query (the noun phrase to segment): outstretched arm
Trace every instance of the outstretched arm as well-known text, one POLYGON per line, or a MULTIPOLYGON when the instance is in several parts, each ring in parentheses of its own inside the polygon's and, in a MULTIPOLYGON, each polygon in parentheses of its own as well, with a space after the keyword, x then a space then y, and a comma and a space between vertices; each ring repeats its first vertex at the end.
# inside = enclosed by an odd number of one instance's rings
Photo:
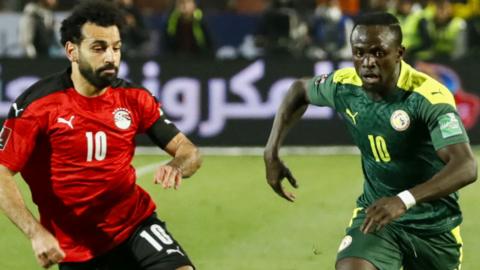
POLYGON ((4 166, 0 164, 0 207, 9 219, 30 239, 34 253, 38 262, 42 267, 47 268, 61 261, 65 256, 64 252, 61 249, 58 242, 53 235, 44 228, 31 213, 26 207, 18 188, 13 179, 14 173, 4 166))
POLYGON ((293 202, 295 198, 294 194, 285 191, 280 182, 285 178, 296 188, 297 184, 295 179, 288 168, 283 163, 279 157, 279 149, 290 128, 299 120, 306 110, 309 103, 307 95, 307 80, 297 80, 292 84, 279 108, 275 117, 268 141, 264 151, 264 158, 266 169, 266 177, 269 184, 278 195, 288 200, 293 202))
POLYGON ((160 166, 155 175, 155 183, 160 184, 165 188, 174 187, 176 190, 180 185, 183 178, 188 178, 196 172, 201 165, 202 161, 198 148, 182 133, 178 133, 165 147, 165 151, 170 154, 173 158, 171 161, 164 165, 160 166))
MULTIPOLYGON (((461 143, 447 146, 437 151, 438 156, 445 162, 444 168, 437 173, 429 180, 412 188, 409 191, 412 196, 412 203, 420 203, 435 200, 446 196, 473 182, 477 179, 477 163, 470 147, 469 143, 461 143)), ((377 201, 366 210, 367 216, 361 230, 365 233, 378 230, 393 220, 406 213, 407 207, 398 196, 394 196, 381 199, 377 201)))

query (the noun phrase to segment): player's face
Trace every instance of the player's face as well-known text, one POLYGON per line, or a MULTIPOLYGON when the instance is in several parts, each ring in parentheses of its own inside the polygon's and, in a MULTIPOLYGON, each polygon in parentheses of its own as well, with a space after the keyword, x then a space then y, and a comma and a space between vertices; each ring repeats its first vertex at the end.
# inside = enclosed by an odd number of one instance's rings
POLYGON ((188 17, 189 17, 193 16, 194 10, 195 12, 196 6, 195 1, 191 0, 177 0, 177 8, 183 16, 188 17))
POLYGON ((368 90, 380 91, 394 87, 397 81, 396 74, 398 65, 402 58, 404 49, 401 45, 398 45, 394 34, 391 32, 387 26, 369 26, 359 25, 354 30, 351 37, 353 60, 356 71, 363 83, 363 87, 368 90))
POLYGON ((79 46, 79 56, 78 60, 79 70, 83 77, 99 90, 111 84, 112 81, 117 77, 121 56, 121 43, 120 34, 117 26, 102 27, 91 23, 86 23, 82 28, 82 34, 83 38, 79 46))

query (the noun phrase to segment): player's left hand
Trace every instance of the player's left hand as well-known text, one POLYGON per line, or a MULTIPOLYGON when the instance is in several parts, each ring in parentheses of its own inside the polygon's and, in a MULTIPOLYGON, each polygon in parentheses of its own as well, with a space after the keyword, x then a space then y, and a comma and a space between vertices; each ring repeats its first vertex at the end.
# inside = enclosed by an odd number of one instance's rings
POLYGON ((278 195, 291 202, 295 202, 295 195, 291 192, 286 191, 282 185, 282 181, 286 178, 291 185, 295 188, 299 188, 297 182, 295 178, 292 174, 290 170, 280 159, 276 158, 270 159, 265 157, 266 174, 267 182, 278 195))
POLYGON ((166 164, 159 167, 156 172, 154 178, 154 183, 157 184, 161 184, 164 189, 172 188, 172 187, 177 190, 182 182, 182 178, 183 178, 181 169, 177 167, 166 164))
POLYGON ((360 229, 364 234, 371 232, 377 231, 381 229, 386 225, 392 221, 396 219, 402 215, 406 212, 406 206, 397 195, 392 197, 387 197, 379 199, 366 209, 366 217, 360 229))

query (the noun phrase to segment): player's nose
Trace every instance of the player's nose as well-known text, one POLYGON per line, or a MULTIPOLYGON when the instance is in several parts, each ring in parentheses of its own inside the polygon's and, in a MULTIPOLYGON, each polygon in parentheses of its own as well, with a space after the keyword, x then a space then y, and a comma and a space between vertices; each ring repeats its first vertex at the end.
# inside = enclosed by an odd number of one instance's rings
POLYGON ((104 62, 107 63, 113 63, 114 61, 114 53, 113 48, 107 48, 104 55, 104 62))

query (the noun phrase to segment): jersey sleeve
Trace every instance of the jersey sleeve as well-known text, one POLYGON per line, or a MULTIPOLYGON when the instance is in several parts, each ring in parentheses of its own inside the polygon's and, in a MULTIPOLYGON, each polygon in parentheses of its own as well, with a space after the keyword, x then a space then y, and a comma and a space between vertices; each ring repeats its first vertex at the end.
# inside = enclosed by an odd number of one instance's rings
POLYGON ((140 118, 139 132, 144 133, 161 117, 162 113, 161 108, 160 110, 161 105, 154 96, 152 96, 149 92, 145 90, 140 92, 137 102, 138 102, 137 108, 141 111, 139 112, 140 118))
POLYGON ((5 121, 1 131, 0 132, 0 164, 15 172, 21 171, 28 160, 33 149, 36 143, 37 136, 40 129, 38 122, 33 116, 29 117, 28 116, 24 117, 24 113, 21 117, 15 118, 10 118, 5 121))
POLYGON ((425 100, 420 107, 421 116, 426 123, 428 127, 434 148, 438 150, 446 146, 459 143, 469 142, 469 139, 461 119, 455 107, 451 104, 444 103, 432 104, 425 100))
POLYGON ((319 106, 327 106, 335 109, 335 96, 337 88, 335 83, 333 81, 333 72, 329 75, 326 74, 314 77, 309 80, 308 84, 307 95, 310 103, 319 106))
POLYGON ((157 99, 150 94, 145 92, 141 96, 139 101, 140 103, 140 108, 142 108, 142 116, 140 128, 140 132, 146 133, 155 144, 163 148, 169 143, 172 138, 180 132, 176 127, 171 121, 167 119, 164 113, 161 109, 161 104, 157 100, 157 99))

